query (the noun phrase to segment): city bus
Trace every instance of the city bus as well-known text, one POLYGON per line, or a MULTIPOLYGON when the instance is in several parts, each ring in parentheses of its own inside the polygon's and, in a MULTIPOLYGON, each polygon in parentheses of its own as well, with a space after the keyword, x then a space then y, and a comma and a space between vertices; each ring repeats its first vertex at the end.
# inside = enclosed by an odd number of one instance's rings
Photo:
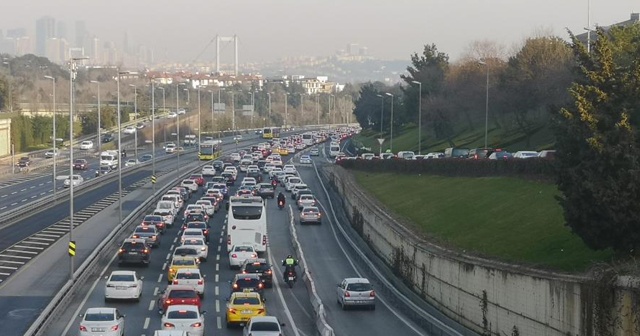
POLYGON ((280 128, 276 127, 268 127, 263 129, 262 136, 265 139, 269 139, 280 138, 280 128))
POLYGON ((204 141, 199 145, 198 158, 203 161, 213 160, 219 156, 219 148, 218 148, 220 141, 218 140, 208 140, 204 141))
POLYGON ((260 196, 253 196, 246 195, 242 196, 231 196, 229 200, 229 207, 227 229, 227 250, 230 251, 234 245, 247 244, 253 245, 256 252, 261 253, 265 253, 267 244, 267 224, 265 202, 260 196))
POLYGON ((313 133, 309 132, 305 132, 307 133, 302 134, 302 141, 305 146, 311 146, 315 144, 315 139, 313 133))

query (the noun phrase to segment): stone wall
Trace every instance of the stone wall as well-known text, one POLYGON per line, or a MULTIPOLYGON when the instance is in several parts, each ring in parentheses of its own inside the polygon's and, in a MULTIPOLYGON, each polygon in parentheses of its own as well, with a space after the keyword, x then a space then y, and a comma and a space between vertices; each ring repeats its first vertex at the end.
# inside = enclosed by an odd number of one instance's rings
POLYGON ((474 257, 438 246, 417 238, 406 225, 391 217, 379 202, 370 196, 359 187, 350 173, 338 166, 332 166, 322 170, 326 178, 342 197, 343 206, 351 220, 351 225, 398 276, 418 294, 451 318, 482 335, 541 335, 556 336, 579 335, 640 335, 638 307, 640 300, 640 293, 637 278, 619 277, 609 270, 595 277, 580 276, 542 271, 474 257))

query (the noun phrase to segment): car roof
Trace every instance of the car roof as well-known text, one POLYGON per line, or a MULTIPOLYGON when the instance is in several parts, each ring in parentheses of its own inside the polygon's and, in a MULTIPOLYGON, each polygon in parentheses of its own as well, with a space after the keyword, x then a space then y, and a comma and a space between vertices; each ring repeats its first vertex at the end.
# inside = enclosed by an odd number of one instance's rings
POLYGON ((143 244, 147 242, 143 239, 139 238, 128 238, 124 240, 124 243, 130 242, 131 243, 139 243, 143 244))
POLYGON ((250 258, 245 260, 245 264, 258 263, 256 262, 262 263, 266 263, 268 264, 267 260, 264 258, 250 258))
POLYGON ((115 313, 116 309, 117 308, 109 307, 94 307, 92 308, 88 308, 85 313, 87 314, 92 313, 90 314, 101 313, 115 313))
MULTIPOLYGON (((196 273, 201 274, 200 269, 196 268, 180 268, 182 269, 178 269, 177 273, 196 273)), ((184 286, 184 287, 191 288, 193 287, 188 286, 184 286)))
POLYGON ((274 316, 253 316, 250 321, 253 322, 270 322, 277 323, 279 326, 279 320, 274 316))
MULTIPOLYGON (((199 310, 197 306, 193 305, 169 305, 166 310, 167 312, 172 311, 178 311, 182 310, 195 311, 199 314, 199 310)), ((190 287, 188 288, 192 289, 194 288, 190 287)))
POLYGON ((342 280, 345 281, 348 283, 370 283, 368 279, 364 278, 346 278, 342 280))
POLYGON ((234 292, 231 294, 231 298, 236 297, 256 297, 260 298, 260 293, 256 292, 234 292))
POLYGON ((135 275, 136 273, 135 271, 125 270, 116 270, 111 272, 111 275, 135 275))

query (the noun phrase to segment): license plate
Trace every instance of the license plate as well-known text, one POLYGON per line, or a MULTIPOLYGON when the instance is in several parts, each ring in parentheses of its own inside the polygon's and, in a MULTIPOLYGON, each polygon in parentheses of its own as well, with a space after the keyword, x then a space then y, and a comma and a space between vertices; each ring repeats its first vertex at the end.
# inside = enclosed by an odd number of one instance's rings
POLYGON ((243 289, 243 292, 250 292, 254 291, 250 288, 247 288, 243 289))
POLYGON ((106 328, 91 328, 91 331, 94 332, 105 332, 106 330, 106 328))
POLYGON ((294 279, 294 277, 288 277, 289 282, 290 281, 293 281, 294 279))
POLYGON ((130 252, 131 255, 136 255, 139 253, 137 252, 130 252))
POLYGON ((120 286, 116 286, 116 289, 119 290, 126 290, 127 288, 128 287, 120 286))
POLYGON ((242 314, 250 314, 253 312, 250 310, 244 310, 243 309, 242 314))

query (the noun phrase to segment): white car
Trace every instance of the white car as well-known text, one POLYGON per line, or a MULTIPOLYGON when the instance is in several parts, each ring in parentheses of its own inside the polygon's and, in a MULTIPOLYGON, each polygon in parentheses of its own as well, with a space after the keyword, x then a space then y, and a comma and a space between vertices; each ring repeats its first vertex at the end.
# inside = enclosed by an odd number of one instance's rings
POLYGON ((178 114, 175 112, 169 112, 167 116, 169 118, 176 118, 178 114))
POLYGON ((135 271, 119 270, 112 272, 107 278, 105 286, 105 302, 112 299, 132 299, 138 302, 142 293, 143 285, 143 277, 139 277, 135 271))
POLYGON ((184 109, 179 109, 177 113, 177 114, 182 115, 186 114, 186 110, 184 109))
POLYGON ((189 336, 204 336, 205 322, 203 315, 204 311, 201 313, 196 305, 170 305, 166 310, 161 319, 161 325, 163 330, 182 330, 187 331, 189 336))
POLYGON ((284 165, 283 170, 285 173, 297 175, 297 171, 294 165, 288 164, 289 165, 284 165))
MULTIPOLYGON (((70 177, 73 179, 73 187, 78 186, 84 182, 83 176, 75 174, 70 177)), ((69 177, 67 177, 64 181, 64 187, 66 188, 70 187, 71 183, 71 181, 69 177)))
POLYGON ((189 238, 182 241, 182 246, 195 248, 198 252, 198 257, 201 261, 205 261, 208 257, 208 247, 204 238, 189 238))
POLYGON ((165 153, 170 154, 170 153, 174 153, 176 150, 176 145, 172 143, 168 143, 170 144, 166 144, 164 150, 165 148, 165 153))
POLYGON ((299 160, 300 164, 312 164, 312 160, 310 156, 308 155, 302 155, 299 160))
POLYGON ((533 158, 537 158, 539 154, 538 152, 534 151, 518 151, 512 156, 515 158, 522 159, 533 158))
MULTIPOLYGON (((194 204, 199 205, 201 205, 204 209, 207 215, 212 216, 215 214, 215 207, 210 200, 199 200, 194 204)), ((213 189, 216 190, 218 189, 213 189)))
POLYGON ((244 262, 248 259, 257 258, 257 253, 252 245, 233 245, 229 253, 229 261, 231 269, 241 267, 244 262))
POLYGON ((296 152, 296 148, 294 146, 291 146, 287 147, 287 150, 289 154, 295 154, 296 152))
POLYGON ((197 192, 199 187, 196 181, 195 181, 191 179, 186 179, 181 182, 181 186, 186 188, 192 193, 193 193, 197 192))
POLYGON ((204 290, 205 284, 204 280, 205 276, 201 274, 200 270, 197 268, 183 268, 178 270, 174 278, 173 285, 182 285, 186 286, 193 287, 198 294, 202 297, 204 294, 204 290))
POLYGON ((309 154, 312 156, 319 156, 319 149, 315 148, 314 148, 310 150, 309 154))
POLYGON ((306 184, 302 183, 298 183, 293 186, 291 190, 291 198, 295 200, 297 197, 298 191, 303 190, 308 190, 309 188, 306 184))
POLYGON ((248 185, 256 185, 257 183, 256 179, 252 177, 244 177, 241 183, 241 186, 248 185))
POLYGON ((206 242, 206 238, 202 230, 194 228, 195 229, 185 229, 182 234, 181 241, 181 245, 185 240, 190 239, 201 239, 206 242))
POLYGON ((125 320, 124 321, 125 315, 121 314, 119 310, 115 308, 103 307, 96 308, 88 308, 85 313, 81 315, 82 319, 80 323, 78 336, 124 336, 125 320))
POLYGON ((239 162, 241 159, 241 157, 239 153, 232 153, 231 152, 230 157, 233 161, 235 161, 239 162))
POLYGON ((242 140, 242 136, 241 135, 237 135, 232 139, 235 140, 242 140))
POLYGON ((124 134, 135 134, 137 131, 136 127, 134 126, 127 126, 123 131, 124 134))
POLYGON ((45 153, 45 158, 52 158, 59 155, 61 153, 57 150, 59 149, 52 149, 46 152, 45 153))
POLYGON ((281 171, 282 171, 282 168, 278 167, 276 167, 272 168, 269 172, 269 177, 272 178, 274 177, 272 176, 274 176, 276 172, 281 171))
POLYGON ((302 183, 302 179, 298 177, 294 176, 290 176, 289 178, 285 178, 285 184, 284 186, 286 191, 291 192, 293 188, 296 184, 298 184, 302 183))
MULTIPOLYGON (((186 218, 189 214, 194 213, 199 213, 206 212, 206 211, 203 205, 195 204, 189 204, 185 210, 183 216, 186 218)), ((205 220, 208 220, 208 217, 205 216, 205 220)))
POLYGON ((253 316, 245 326, 243 330, 243 336, 279 336, 284 334, 281 327, 285 327, 285 323, 280 323, 276 316, 253 316))
POLYGON ((80 144, 80 149, 82 150, 86 150, 93 149, 94 144, 93 143, 92 141, 86 140, 87 141, 82 141, 80 144))
POLYGON ((131 167, 136 165, 139 164, 139 161, 135 159, 129 159, 124 163, 125 167, 131 167))
POLYGON ((211 165, 206 165, 204 166, 203 167, 201 173, 204 176, 213 176, 217 173, 216 172, 215 168, 211 165))

